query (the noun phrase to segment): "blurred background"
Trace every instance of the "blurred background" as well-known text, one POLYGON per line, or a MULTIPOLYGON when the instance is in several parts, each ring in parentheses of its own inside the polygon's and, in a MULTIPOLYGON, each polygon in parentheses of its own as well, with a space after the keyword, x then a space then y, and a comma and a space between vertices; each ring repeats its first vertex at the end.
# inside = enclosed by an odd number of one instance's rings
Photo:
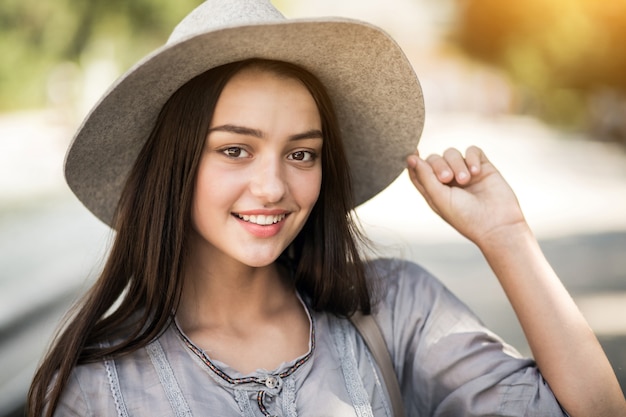
MULTIPOLYGON (((626 1, 568 0, 508 2, 493 0, 274 0, 274 4, 288 17, 341 16, 369 21, 387 30, 404 49, 422 83, 426 105, 426 124, 419 147, 423 155, 452 147, 481 146, 513 186, 544 251, 600 339, 622 385, 626 387, 626 53, 626 1)), ((32 0, 5 0, 0 11, 0 244, 0 416, 20 415, 30 378, 63 313, 97 276, 112 233, 75 200, 63 181, 62 167, 65 150, 82 118, 108 86, 137 60, 164 42, 177 22, 201 1, 197 0, 108 0, 39 2, 32 0)), ((478 251, 431 212, 403 174, 383 193, 357 210, 364 227, 384 255, 408 257, 430 269, 481 317, 486 324, 525 354, 531 354, 504 294, 478 251)))

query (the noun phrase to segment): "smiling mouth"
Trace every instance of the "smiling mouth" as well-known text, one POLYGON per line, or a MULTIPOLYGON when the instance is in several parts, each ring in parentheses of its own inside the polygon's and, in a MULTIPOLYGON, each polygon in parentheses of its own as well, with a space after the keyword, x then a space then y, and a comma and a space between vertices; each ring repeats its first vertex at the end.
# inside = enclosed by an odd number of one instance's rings
POLYGON ((243 215, 235 213, 233 214, 238 217, 238 218, 246 222, 265 226, 274 224, 279 222, 285 219, 286 214, 273 215, 243 215))

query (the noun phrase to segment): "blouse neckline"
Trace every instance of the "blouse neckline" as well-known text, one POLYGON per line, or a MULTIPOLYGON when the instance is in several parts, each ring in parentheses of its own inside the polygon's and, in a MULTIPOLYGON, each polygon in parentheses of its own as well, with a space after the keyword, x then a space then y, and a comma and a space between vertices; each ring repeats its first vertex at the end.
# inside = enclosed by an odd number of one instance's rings
POLYGON ((290 361, 284 362, 275 369, 271 371, 262 369, 258 369, 249 374, 241 376, 233 376, 240 373, 228 365, 217 360, 211 359, 209 355, 202 349, 195 344, 181 329, 175 316, 173 319, 173 327, 179 337, 188 349, 216 376, 225 382, 229 385, 236 386, 247 384, 260 384, 270 389, 276 389, 282 380, 292 375, 305 364, 310 360, 314 353, 316 340, 315 333, 315 322, 307 304, 302 299, 298 292, 295 293, 303 307, 309 320, 310 327, 309 342, 309 349, 307 353, 290 361))

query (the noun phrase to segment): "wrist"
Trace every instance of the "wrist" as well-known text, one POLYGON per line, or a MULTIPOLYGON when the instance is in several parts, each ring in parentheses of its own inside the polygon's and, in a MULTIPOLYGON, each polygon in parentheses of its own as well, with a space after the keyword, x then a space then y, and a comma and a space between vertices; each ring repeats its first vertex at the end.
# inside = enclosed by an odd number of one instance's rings
POLYGON ((475 242, 478 247, 487 258, 491 254, 495 254, 502 255, 503 251, 508 253, 517 250, 531 242, 536 242, 533 232, 525 221, 521 221, 516 223, 496 228, 480 236, 475 242))

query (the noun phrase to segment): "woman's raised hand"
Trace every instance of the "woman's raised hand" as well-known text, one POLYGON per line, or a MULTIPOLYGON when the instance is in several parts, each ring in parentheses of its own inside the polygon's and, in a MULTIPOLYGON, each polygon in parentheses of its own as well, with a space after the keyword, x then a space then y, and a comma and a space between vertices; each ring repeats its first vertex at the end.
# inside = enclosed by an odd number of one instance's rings
POLYGON ((525 333, 538 367, 559 401, 571 416, 626 416, 626 403, 612 368, 589 326, 546 259, 525 220, 513 191, 479 148, 469 147, 464 157, 457 149, 449 149, 441 155, 432 155, 424 160, 416 153, 407 158, 409 174, 412 181, 434 211, 461 233, 478 245, 506 293, 525 333))
POLYGON ((435 212, 459 232, 479 246, 489 240, 495 234, 506 233, 522 226, 526 228, 526 223, 518 202, 511 188, 498 171, 491 163, 480 148, 471 145, 464 155, 456 149, 448 149, 441 155, 431 155, 425 159, 421 158, 417 152, 407 158, 409 176, 412 182, 435 212))

